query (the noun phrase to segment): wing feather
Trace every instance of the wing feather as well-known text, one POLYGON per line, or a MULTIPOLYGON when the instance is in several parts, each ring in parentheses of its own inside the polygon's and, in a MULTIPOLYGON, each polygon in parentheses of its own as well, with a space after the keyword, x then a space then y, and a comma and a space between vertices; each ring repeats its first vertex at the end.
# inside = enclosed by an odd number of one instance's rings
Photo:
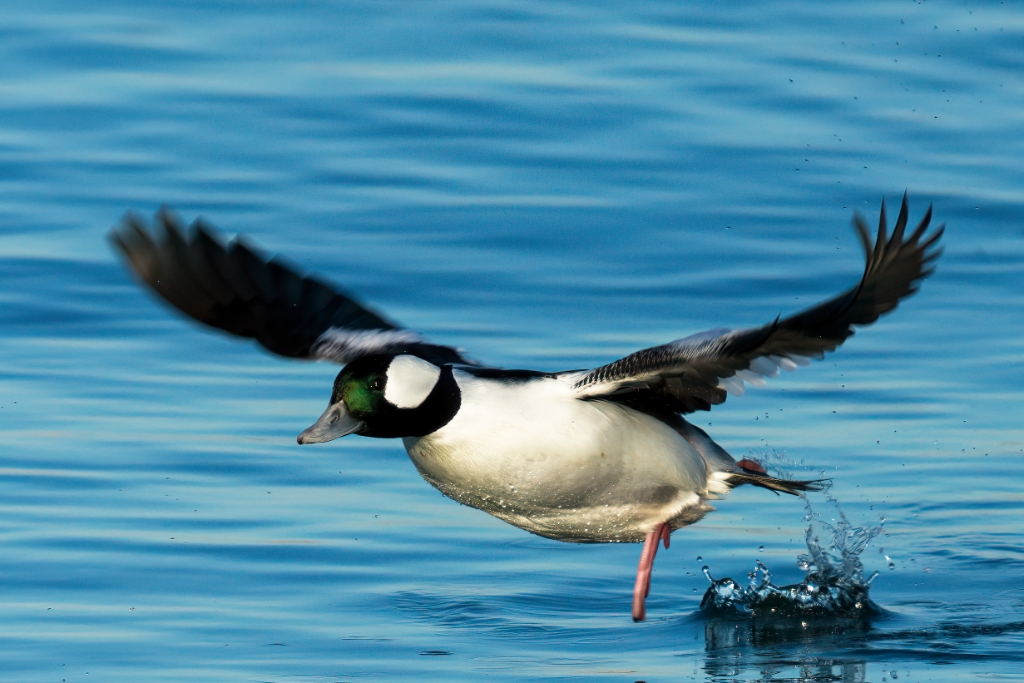
POLYGON ((194 320, 236 336, 253 339, 272 353, 287 357, 347 363, 360 356, 375 353, 412 353, 435 363, 470 364, 456 349, 424 342, 417 334, 402 328, 358 303, 354 298, 310 275, 302 275, 294 267, 277 258, 268 259, 241 237, 225 244, 214 229, 197 220, 187 232, 171 213, 162 209, 152 230, 136 215, 127 214, 120 225, 111 230, 107 238, 139 278, 168 303, 194 320))
POLYGON ((865 251, 865 271, 858 285, 809 309, 756 328, 734 331, 723 329, 708 330, 661 346, 644 349, 585 374, 573 384, 579 398, 604 398, 629 404, 648 412, 688 412, 707 409, 726 400, 727 393, 743 395, 746 383, 760 386, 783 370, 790 371, 835 349, 854 333, 853 326, 869 325, 897 306, 900 300, 916 292, 920 281, 933 272, 933 263, 942 251, 936 246, 944 230, 944 224, 925 237, 932 217, 931 206, 909 238, 904 239, 909 213, 906 193, 891 237, 887 236, 885 205, 883 200, 877 237, 873 243, 865 221, 855 214, 854 227, 865 251))

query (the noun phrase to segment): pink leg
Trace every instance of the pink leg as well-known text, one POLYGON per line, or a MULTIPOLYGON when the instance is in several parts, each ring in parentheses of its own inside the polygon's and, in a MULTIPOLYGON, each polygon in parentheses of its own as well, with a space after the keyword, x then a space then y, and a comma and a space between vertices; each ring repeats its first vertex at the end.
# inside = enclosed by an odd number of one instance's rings
POLYGON ((645 600, 650 591, 651 572, 659 543, 663 541, 666 550, 669 546, 669 539, 670 531, 667 523, 659 523, 654 530, 646 535, 640 558, 633 596, 632 617, 635 622, 643 621, 645 617, 645 600))

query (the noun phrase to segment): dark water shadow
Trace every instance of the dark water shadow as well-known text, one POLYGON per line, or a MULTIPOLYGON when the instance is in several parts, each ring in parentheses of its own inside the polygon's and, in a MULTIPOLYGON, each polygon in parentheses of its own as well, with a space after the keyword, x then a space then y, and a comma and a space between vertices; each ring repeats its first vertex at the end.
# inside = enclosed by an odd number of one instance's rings
POLYGON ((711 617, 698 613, 692 618, 704 622, 705 658, 703 669, 710 680, 734 680, 738 677, 767 681, 782 680, 865 682, 868 659, 851 654, 848 650, 849 644, 869 637, 873 630, 870 618, 807 617, 803 619, 792 617, 783 618, 756 616, 711 617))
POLYGON ((996 668, 1017 668, 1024 657, 1024 620, 968 623, 955 619, 907 628, 910 618, 876 607, 859 617, 770 615, 758 614, 718 614, 700 611, 690 616, 687 621, 703 625, 705 652, 704 669, 710 680, 737 680, 866 681, 868 662, 888 668, 888 664, 967 665, 991 664, 996 668))

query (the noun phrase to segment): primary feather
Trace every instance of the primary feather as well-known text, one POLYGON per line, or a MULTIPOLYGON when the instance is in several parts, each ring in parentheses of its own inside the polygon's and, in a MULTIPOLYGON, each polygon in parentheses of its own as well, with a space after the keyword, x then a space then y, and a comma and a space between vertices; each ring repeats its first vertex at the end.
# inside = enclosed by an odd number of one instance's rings
POLYGON ((944 230, 944 225, 925 237, 931 218, 931 207, 911 235, 904 238, 908 217, 906 194, 891 238, 886 237, 886 216, 883 202, 877 239, 872 247, 866 224, 858 214, 853 222, 865 250, 866 262, 861 282, 843 293, 802 312, 773 321, 761 327, 742 330, 713 329, 663 345, 645 349, 585 373, 574 383, 580 398, 600 398, 626 403, 643 410, 685 413, 707 409, 725 401, 727 392, 742 394, 745 381, 759 385, 782 369, 790 370, 835 349, 854 333, 853 325, 870 325, 881 315, 894 309, 900 300, 916 291, 919 281, 931 273, 931 264, 942 251, 935 247, 944 230))
POLYGON ((454 348, 426 343, 416 333, 405 330, 357 302, 355 298, 314 277, 300 274, 295 267, 277 258, 269 259, 239 237, 225 245, 213 229, 197 220, 187 232, 169 211, 161 210, 151 231, 139 217, 129 213, 108 236, 110 243, 119 251, 146 285, 181 312, 206 325, 237 336, 253 339, 272 353, 286 357, 328 361, 344 364, 367 354, 409 352, 439 363, 469 363, 454 348))

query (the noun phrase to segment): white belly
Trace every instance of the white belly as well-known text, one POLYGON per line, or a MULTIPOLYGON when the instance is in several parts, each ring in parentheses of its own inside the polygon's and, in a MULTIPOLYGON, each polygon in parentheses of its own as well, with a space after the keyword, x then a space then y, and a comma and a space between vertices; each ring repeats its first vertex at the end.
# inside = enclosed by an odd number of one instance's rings
POLYGON ((699 520, 710 508, 705 502, 707 490, 705 461, 681 436, 661 421, 611 402, 576 400, 569 386, 555 379, 516 384, 482 381, 457 373, 463 403, 456 417, 441 430, 421 438, 405 438, 405 445, 421 476, 448 496, 534 533, 563 540, 584 541, 638 541, 658 523, 670 520, 674 528, 699 520))

